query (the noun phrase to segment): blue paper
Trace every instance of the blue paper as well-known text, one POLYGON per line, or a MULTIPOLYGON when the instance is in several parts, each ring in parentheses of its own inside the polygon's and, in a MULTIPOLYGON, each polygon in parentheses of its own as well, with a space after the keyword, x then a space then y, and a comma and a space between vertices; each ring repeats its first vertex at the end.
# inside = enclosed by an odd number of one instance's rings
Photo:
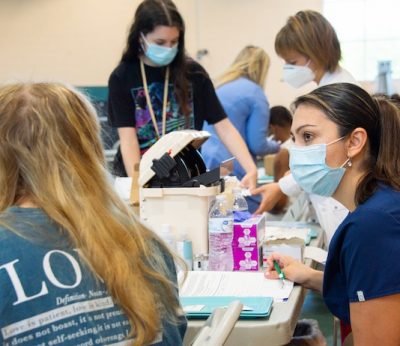
POLYGON ((240 318, 262 318, 269 317, 272 307, 273 301, 273 297, 249 297, 219 296, 210 296, 208 297, 180 297, 181 304, 185 311, 188 318, 204 318, 209 316, 213 311, 215 309, 219 307, 227 307, 232 301, 239 300, 245 308, 241 311, 240 318), (193 311, 189 310, 191 306, 196 307, 193 311))
POLYGON ((252 214, 250 212, 246 211, 234 211, 234 222, 242 222, 252 217, 252 214))

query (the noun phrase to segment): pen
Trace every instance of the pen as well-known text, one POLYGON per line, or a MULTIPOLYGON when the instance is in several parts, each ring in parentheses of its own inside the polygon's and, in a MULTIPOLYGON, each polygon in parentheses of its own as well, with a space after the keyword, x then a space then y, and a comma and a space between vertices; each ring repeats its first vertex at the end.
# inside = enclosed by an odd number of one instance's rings
POLYGON ((279 277, 282 281, 282 287, 284 286, 285 282, 285 275, 281 269, 277 261, 275 260, 272 262, 274 263, 274 267, 276 271, 277 272, 279 277))

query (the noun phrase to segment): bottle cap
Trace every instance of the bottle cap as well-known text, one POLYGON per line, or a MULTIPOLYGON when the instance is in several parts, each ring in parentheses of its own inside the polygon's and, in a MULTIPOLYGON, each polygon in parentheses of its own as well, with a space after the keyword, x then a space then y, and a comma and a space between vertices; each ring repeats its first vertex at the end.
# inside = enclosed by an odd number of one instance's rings
POLYGON ((216 199, 219 200, 225 200, 226 198, 227 197, 223 194, 218 194, 217 196, 216 194, 216 199))

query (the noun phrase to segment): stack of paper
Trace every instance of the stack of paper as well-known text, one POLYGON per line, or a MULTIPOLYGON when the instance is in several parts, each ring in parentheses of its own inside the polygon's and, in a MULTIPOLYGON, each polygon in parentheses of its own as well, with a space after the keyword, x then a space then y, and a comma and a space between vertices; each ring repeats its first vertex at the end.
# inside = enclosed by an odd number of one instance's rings
POLYGON ((218 296, 223 297, 227 296, 246 297, 271 297, 276 301, 286 300, 292 291, 293 287, 293 282, 286 280, 282 287, 282 280, 272 280, 266 279, 263 272, 227 272, 205 271, 189 271, 185 281, 181 283, 179 292, 181 297, 205 297, 218 296))
POLYGON ((310 229, 308 228, 297 228, 281 227, 267 226, 265 229, 265 240, 271 240, 284 239, 286 240, 294 238, 298 238, 303 240, 305 244, 309 241, 310 236, 309 235, 310 229))

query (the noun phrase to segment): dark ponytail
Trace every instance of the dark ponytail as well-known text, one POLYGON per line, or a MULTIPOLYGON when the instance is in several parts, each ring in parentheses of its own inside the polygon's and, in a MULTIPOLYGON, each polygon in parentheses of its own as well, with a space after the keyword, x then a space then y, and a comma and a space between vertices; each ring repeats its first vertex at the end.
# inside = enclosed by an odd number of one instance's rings
POLYGON ((361 203, 368 199, 376 188, 378 182, 381 182, 392 187, 394 189, 400 191, 400 150, 398 141, 400 137, 400 109, 390 100, 386 97, 382 96, 378 96, 373 98, 379 109, 380 119, 380 129, 379 148, 375 162, 375 164, 372 168, 361 181, 358 186, 356 192, 356 202, 361 203))

